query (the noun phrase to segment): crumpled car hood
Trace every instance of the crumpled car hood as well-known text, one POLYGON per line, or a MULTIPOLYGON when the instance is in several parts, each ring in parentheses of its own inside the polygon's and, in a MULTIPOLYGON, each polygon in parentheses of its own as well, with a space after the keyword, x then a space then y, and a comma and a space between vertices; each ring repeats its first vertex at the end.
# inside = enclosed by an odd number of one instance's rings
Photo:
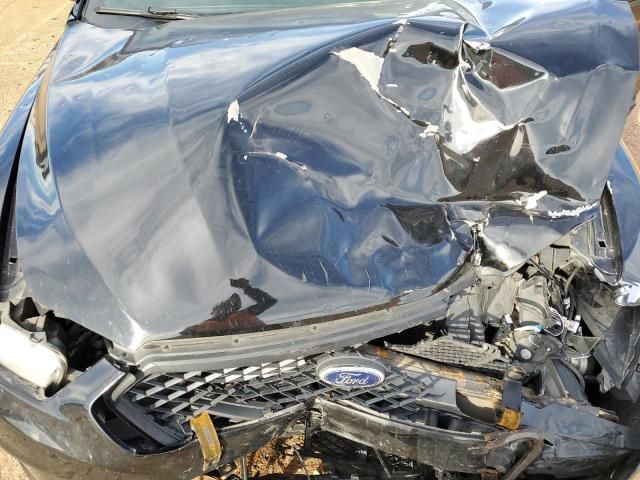
POLYGON ((30 292, 37 301, 124 346, 134 348, 151 339, 224 334, 273 328, 304 320, 333 318, 363 309, 392 308, 397 303, 429 295, 441 288, 465 262, 494 271, 509 271, 595 214, 631 102, 638 69, 637 31, 626 3, 613 1, 511 1, 414 2, 412 7, 393 2, 339 8, 299 9, 192 20, 136 30, 109 30, 78 22, 69 25, 46 74, 24 138, 17 188, 18 251, 30 292))

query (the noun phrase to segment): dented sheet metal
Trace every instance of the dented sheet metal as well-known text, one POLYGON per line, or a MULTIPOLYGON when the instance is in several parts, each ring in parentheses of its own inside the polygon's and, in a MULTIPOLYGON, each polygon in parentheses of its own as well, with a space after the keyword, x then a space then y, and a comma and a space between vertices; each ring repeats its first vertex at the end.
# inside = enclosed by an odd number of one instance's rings
POLYGON ((409 292, 423 298, 440 288, 473 255, 477 265, 506 272, 596 214, 635 87, 639 58, 636 26, 626 3, 615 1, 506 1, 386 2, 205 18, 119 31, 78 23, 67 28, 26 132, 17 187, 18 246, 26 279, 37 301, 123 345, 134 348, 150 339, 268 329, 310 319, 318 321, 361 309, 392 308, 409 292))
POLYGON ((617 304, 624 306, 640 306, 640 211, 635 200, 640 194, 640 181, 638 173, 638 159, 632 159, 625 149, 621 145, 617 150, 614 163, 609 178, 608 187, 616 213, 616 230, 620 253, 620 271, 615 279, 618 289, 617 304))

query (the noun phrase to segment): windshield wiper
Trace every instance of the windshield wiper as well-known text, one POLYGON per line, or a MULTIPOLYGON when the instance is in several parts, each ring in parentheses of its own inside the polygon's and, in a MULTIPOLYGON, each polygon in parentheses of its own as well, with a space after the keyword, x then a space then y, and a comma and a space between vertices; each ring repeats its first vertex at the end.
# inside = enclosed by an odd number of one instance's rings
POLYGON ((166 21, 183 20, 195 18, 193 15, 178 12, 176 9, 156 9, 149 7, 147 11, 130 9, 126 9, 106 7, 99 7, 95 9, 95 14, 113 15, 132 16, 166 21))

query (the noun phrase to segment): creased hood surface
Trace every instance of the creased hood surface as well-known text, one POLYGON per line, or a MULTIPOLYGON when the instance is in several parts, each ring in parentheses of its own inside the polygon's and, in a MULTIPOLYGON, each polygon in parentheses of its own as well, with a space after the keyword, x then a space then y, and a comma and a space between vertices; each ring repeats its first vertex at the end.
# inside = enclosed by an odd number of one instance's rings
POLYGON ((594 215, 631 101, 638 67, 637 32, 625 3, 612 1, 506 1, 454 3, 417 2, 410 8, 391 2, 334 9, 294 10, 183 21, 133 31, 103 29, 80 22, 69 26, 46 76, 25 135, 18 179, 18 250, 29 288, 36 301, 132 349, 151 339, 190 335, 215 335, 268 328, 306 319, 323 319, 361 309, 384 308, 434 292, 477 250, 484 266, 507 271, 594 215))

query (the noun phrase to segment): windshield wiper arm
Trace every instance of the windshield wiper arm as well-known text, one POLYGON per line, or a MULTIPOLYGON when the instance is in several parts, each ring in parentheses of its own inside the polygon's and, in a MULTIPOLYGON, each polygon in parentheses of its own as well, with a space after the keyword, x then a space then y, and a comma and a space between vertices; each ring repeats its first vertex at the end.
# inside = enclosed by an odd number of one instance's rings
POLYGON ((126 9, 106 7, 98 7, 95 11, 96 14, 132 16, 168 21, 179 20, 184 20, 194 18, 196 18, 192 15, 178 12, 176 9, 154 9, 149 7, 147 11, 130 9, 126 9))

